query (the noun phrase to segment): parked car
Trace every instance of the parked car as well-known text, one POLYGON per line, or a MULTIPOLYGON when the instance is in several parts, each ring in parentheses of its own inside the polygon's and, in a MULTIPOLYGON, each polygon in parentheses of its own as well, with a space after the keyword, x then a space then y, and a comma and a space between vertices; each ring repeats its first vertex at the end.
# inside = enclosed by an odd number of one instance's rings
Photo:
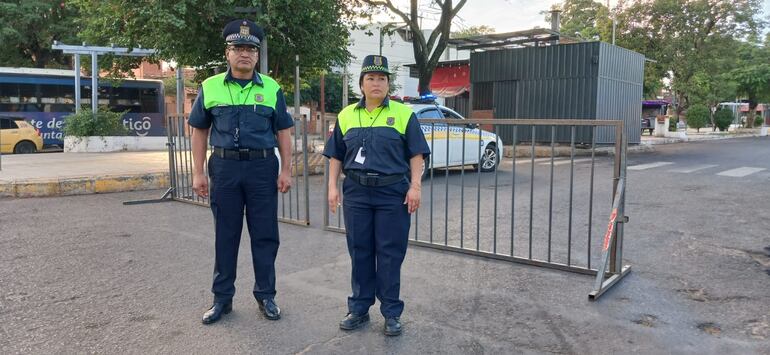
POLYGON ((43 140, 39 131, 35 128, 23 118, 7 116, 0 116, 0 152, 5 154, 10 153, 22 154, 29 153, 33 153, 43 148, 43 140))
POLYGON ((433 145, 431 156, 427 159, 423 173, 423 178, 429 175, 431 164, 433 168, 443 168, 467 165, 473 165, 475 169, 485 172, 492 172, 499 166, 503 152, 503 144, 501 139, 494 133, 482 130, 476 124, 455 124, 465 119, 462 115, 444 106, 433 103, 405 103, 413 109, 418 119, 445 119, 453 124, 421 124, 421 128, 429 145, 433 145), (447 161, 447 146, 449 151, 447 161), (465 141, 463 146, 463 136, 465 141))
MULTIPOLYGON (((429 158, 425 160, 423 168, 423 178, 429 177, 431 165, 434 169, 472 165, 478 171, 480 165, 481 172, 491 172, 496 170, 504 153, 502 140, 494 133, 482 130, 476 124, 455 124, 465 119, 462 115, 444 106, 433 103, 415 103, 403 102, 412 108, 418 119, 441 119, 452 120, 452 124, 433 124, 421 123, 421 129, 430 147, 432 139, 433 149, 429 158), (449 159, 447 162, 447 145, 449 149, 449 159), (463 155, 463 135, 465 139, 464 151, 463 155), (481 157, 479 157, 479 148, 481 148, 481 157), (431 135, 435 129, 435 137, 431 135)), ((333 133, 334 125, 329 125, 327 138, 333 133)))

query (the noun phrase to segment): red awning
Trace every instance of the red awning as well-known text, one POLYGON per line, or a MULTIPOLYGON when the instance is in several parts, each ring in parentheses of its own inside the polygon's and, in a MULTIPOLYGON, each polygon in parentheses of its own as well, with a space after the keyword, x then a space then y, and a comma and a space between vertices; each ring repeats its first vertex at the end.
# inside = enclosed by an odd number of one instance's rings
POLYGON ((437 67, 434 71, 430 85, 433 94, 439 97, 451 97, 459 95, 470 90, 470 85, 469 64, 464 65, 444 67, 437 67))

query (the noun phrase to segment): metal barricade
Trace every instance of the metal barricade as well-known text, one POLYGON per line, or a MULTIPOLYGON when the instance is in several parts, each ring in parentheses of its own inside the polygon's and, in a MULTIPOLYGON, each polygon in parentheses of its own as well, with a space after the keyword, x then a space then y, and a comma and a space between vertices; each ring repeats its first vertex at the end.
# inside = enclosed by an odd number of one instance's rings
MULTIPOLYGON (((187 123, 187 115, 178 116, 174 115, 167 117, 168 146, 169 158, 169 180, 171 185, 169 189, 161 200, 167 197, 173 200, 188 203, 204 206, 209 206, 209 199, 195 194, 192 188, 193 167, 191 137, 192 133, 191 127, 187 123)), ((309 210, 309 190, 307 164, 307 145, 306 121, 300 118, 294 117, 295 125, 293 132, 292 167, 292 188, 286 194, 280 194, 278 201, 278 220, 282 222, 306 226, 310 225, 309 210), (300 169, 299 162, 303 162, 300 169)), ((203 171, 208 175, 206 164, 203 171)))
MULTIPOLYGON (((622 265, 622 250, 625 196, 626 143, 623 121, 550 119, 485 119, 471 120, 421 119, 420 123, 432 153, 423 175, 421 208, 413 215, 410 236, 410 244, 436 249, 596 276, 596 284, 588 299, 595 300, 630 271, 630 265, 622 265), (607 224, 606 216, 595 211, 611 211, 612 215, 604 239, 594 238, 595 232, 607 224), (597 138, 616 142, 610 147, 598 147, 597 138), (526 158, 517 157, 516 146, 527 151, 526 158), (506 130, 509 141, 503 142, 497 132, 506 130), (566 157, 557 157, 558 148, 566 157)), ((332 215, 324 203, 324 229, 344 233, 342 208, 332 215)), ((324 193, 328 191, 328 162, 324 193)))

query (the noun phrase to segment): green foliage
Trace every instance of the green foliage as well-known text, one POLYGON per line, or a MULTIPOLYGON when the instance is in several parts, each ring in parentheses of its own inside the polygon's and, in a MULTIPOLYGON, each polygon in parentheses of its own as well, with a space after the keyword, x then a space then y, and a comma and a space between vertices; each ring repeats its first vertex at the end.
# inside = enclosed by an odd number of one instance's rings
POLYGON ((699 129, 704 127, 709 120, 709 109, 705 106, 701 104, 695 104, 689 108, 686 114, 687 125, 691 128, 695 128, 699 133, 699 129))
POLYGON ((679 122, 678 118, 672 117, 670 117, 669 121, 669 125, 668 130, 671 132, 676 132, 677 130, 678 120, 679 122))
POLYGON ((661 80, 667 78, 672 91, 676 93, 681 109, 686 109, 693 101, 692 94, 698 84, 693 80, 698 73, 712 74, 725 71, 719 69, 730 56, 732 45, 758 31, 762 24, 760 0, 691 0, 687 1, 675 0, 632 0, 623 5, 617 16, 617 44, 644 54, 647 58, 657 61, 645 63, 645 95, 650 96, 655 94, 655 90, 661 87, 661 80))
MULTIPOLYGON (((294 70, 295 55, 299 55, 301 64, 304 68, 324 68, 345 63, 349 57, 347 46, 350 28, 357 28, 352 18, 360 14, 353 5, 358 3, 342 0, 278 0, 264 1, 208 0, 157 1, 107 0, 103 1, 81 0, 70 0, 81 10, 83 25, 81 36, 90 43, 102 45, 113 43, 118 46, 153 48, 159 50, 155 59, 172 60, 187 66, 195 66, 202 74, 195 77, 200 79, 213 73, 214 69, 223 70, 226 66, 224 59, 224 41, 220 35, 225 23, 234 18, 250 18, 265 28, 268 43, 270 75, 283 84, 291 83, 294 70), (253 13, 236 13, 236 7, 252 6, 253 13)), ((137 59, 121 57, 114 60, 118 67, 123 70, 137 66, 137 59)))
MULTIPOLYGON (((555 5, 555 8, 561 10, 560 21, 560 31, 564 36, 578 38, 584 40, 601 40, 607 42, 611 42, 611 21, 609 9, 602 3, 592 0, 566 0, 559 4, 555 5)), ((551 19, 551 13, 544 10, 545 21, 550 23, 551 19)))
MULTIPOLYGON (((168 77, 163 79, 164 93, 165 96, 175 96, 177 91, 176 76, 172 77, 168 77)), ((184 83, 184 87, 189 88, 193 88, 197 86, 193 81, 185 78, 184 83)))
POLYGON ((755 117, 754 126, 762 126, 764 123, 764 118, 760 115, 755 117))
POLYGON ((472 37, 489 34, 494 34, 496 30, 492 27, 486 25, 474 26, 476 25, 457 31, 451 32, 451 38, 465 38, 472 37))
MULTIPOLYGON (((750 114, 749 118, 753 117, 753 111, 756 107, 758 102, 770 100, 770 48, 761 46, 756 43, 742 43, 738 52, 738 60, 739 66, 730 73, 737 84, 738 93, 746 98, 749 104, 750 114)), ((748 127, 753 127, 755 122, 752 118, 746 121, 748 127)))
POLYGON ((0 66, 33 67, 41 68, 46 67, 68 67, 70 55, 64 55, 61 51, 50 50, 54 40, 69 44, 77 44, 78 23, 77 19, 78 13, 77 9, 62 0, 18 0, 16 1, 0 1, 0 42, 4 46, 0 54, 0 66))
POLYGON ((734 116, 732 111, 728 109, 720 109, 715 112, 714 116, 715 126, 721 131, 726 131, 734 120, 734 116))
POLYGON ((123 124, 122 117, 126 112, 111 112, 105 107, 101 107, 94 119, 93 112, 89 109, 84 109, 79 113, 74 113, 64 117, 64 123, 63 132, 65 136, 83 137, 94 136, 122 136, 128 134, 128 130, 123 124))

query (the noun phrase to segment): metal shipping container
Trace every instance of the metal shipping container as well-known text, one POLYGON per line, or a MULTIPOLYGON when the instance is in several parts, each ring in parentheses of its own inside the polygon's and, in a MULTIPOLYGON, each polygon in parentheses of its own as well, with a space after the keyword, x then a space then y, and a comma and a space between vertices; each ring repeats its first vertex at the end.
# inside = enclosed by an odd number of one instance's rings
MULTIPOLYGON (((475 111, 487 98, 478 96, 491 92, 493 118, 548 119, 579 119, 624 120, 627 136, 631 145, 640 143, 641 118, 644 72, 644 55, 603 42, 582 42, 541 47, 532 47, 475 52, 471 54, 471 100, 475 111)), ((597 132, 596 142, 600 144, 614 144, 614 130, 601 127, 597 132)), ((577 127, 576 142, 590 144, 592 129, 577 127)), ((556 142, 569 143, 571 134, 569 126, 556 130, 556 142)), ((551 142, 550 128, 544 127, 537 130, 535 140, 541 142, 551 142)), ((519 129, 517 141, 531 141, 531 131, 519 129)), ((512 131, 499 133, 506 144, 512 143, 512 131)))

